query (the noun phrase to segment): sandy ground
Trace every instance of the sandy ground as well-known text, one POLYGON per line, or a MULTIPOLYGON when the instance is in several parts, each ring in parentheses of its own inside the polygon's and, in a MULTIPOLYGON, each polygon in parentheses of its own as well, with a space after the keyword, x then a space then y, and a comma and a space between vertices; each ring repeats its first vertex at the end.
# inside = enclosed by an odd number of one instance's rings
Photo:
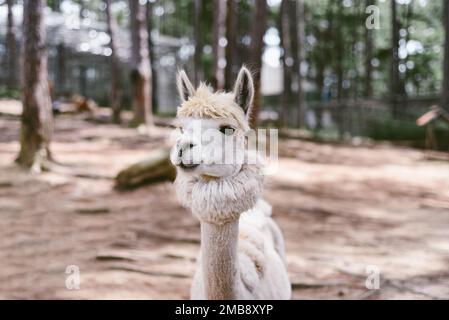
MULTIPOLYGON (((149 138, 132 129, 88 123, 78 116, 57 118, 53 152, 59 161, 75 171, 95 174, 97 179, 76 177, 70 174, 46 173, 32 176, 12 164, 19 147, 17 140, 20 122, 16 117, 2 115, 0 119, 0 298, 41 299, 184 299, 189 297, 189 288, 199 247, 199 223, 177 203, 171 182, 160 183, 125 192, 114 190, 112 176, 120 169, 143 158, 152 150, 162 145, 168 129, 159 129, 149 138), (68 290, 65 285, 71 275, 69 266, 79 267, 81 283, 79 290, 68 290)), ((274 216, 285 235, 289 273, 293 283, 295 299, 428 299, 449 298, 449 162, 427 160, 423 151, 379 145, 364 147, 339 146, 284 139, 281 143, 279 171, 268 178, 265 195, 274 208, 274 216), (380 271, 380 290, 368 290, 365 285, 369 268, 380 271)))

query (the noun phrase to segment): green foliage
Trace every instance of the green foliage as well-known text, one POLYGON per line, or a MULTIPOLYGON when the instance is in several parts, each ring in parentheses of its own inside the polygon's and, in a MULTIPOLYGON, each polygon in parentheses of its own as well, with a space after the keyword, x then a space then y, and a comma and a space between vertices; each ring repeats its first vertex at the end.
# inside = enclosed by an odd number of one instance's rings
POLYGON ((367 132, 367 136, 373 139, 378 140, 406 141, 424 140, 425 136, 425 127, 418 127, 414 121, 402 120, 398 120, 387 117, 383 118, 376 118, 368 120, 367 132))
MULTIPOLYGON (((365 12, 366 1, 306 0, 306 32, 308 39, 306 46, 307 53, 306 58, 310 67, 308 77, 318 86, 323 81, 330 86, 335 98, 336 74, 337 64, 341 63, 343 70, 343 78, 346 83, 345 97, 362 96, 360 81, 364 81, 365 69, 364 63, 365 55, 365 21, 368 16, 365 12), (343 49, 344 53, 340 59, 337 53, 340 45, 343 49), (320 80, 320 72, 324 74, 324 79, 320 80)), ((443 25, 441 20, 442 12, 442 1, 422 1, 412 0, 398 2, 398 17, 400 28, 400 37, 401 55, 400 64, 406 66, 406 70, 401 74, 405 81, 405 87, 409 96, 433 94, 439 94, 443 74, 441 69, 444 38, 443 25)), ((374 31, 373 91, 375 96, 382 97, 389 97, 389 90, 391 62, 391 16, 390 1, 375 1, 380 13, 380 29, 374 31)))
POLYGON ((19 99, 20 97, 20 90, 18 89, 10 89, 6 87, 0 86, 0 98, 5 99, 19 99))
MULTIPOLYGON (((319 91, 321 87, 336 96, 338 69, 342 69, 341 73, 344 83, 343 98, 363 97, 363 83, 365 79, 365 21, 367 17, 365 0, 305 0, 306 18, 305 24, 307 40, 305 44, 308 72, 307 77, 314 86, 308 91, 316 91, 311 96, 321 97, 319 91)), ((439 92, 442 80, 443 26, 440 18, 442 13, 442 1, 424 1, 412 0, 397 2, 399 24, 401 31, 400 39, 402 48, 412 48, 414 44, 419 46, 420 50, 413 50, 404 55, 404 49, 400 63, 407 68, 402 74, 408 96, 435 94, 439 92)), ((375 5, 379 7, 380 17, 380 29, 374 30, 373 75, 372 84, 374 95, 378 97, 389 97, 389 89, 391 65, 391 14, 390 1, 375 0, 375 5)), ((194 0, 152 0, 153 29, 169 36, 194 39, 194 0)), ((248 58, 250 35, 253 25, 251 18, 255 0, 238 0, 237 5, 237 43, 240 59, 244 62, 251 64, 248 58)), ((210 47, 212 40, 214 2, 203 0, 201 22, 202 41, 205 47, 202 57, 204 72, 207 80, 211 80, 212 57, 210 47)), ((82 15, 99 20, 104 20, 104 0, 71 0, 83 8, 82 15)), ((126 28, 128 21, 127 0, 115 0, 114 9, 120 25, 126 28)), ((267 28, 279 26, 279 4, 269 7, 267 28)), ((48 0, 48 5, 56 10, 62 2, 61 0, 48 0)))
MULTIPOLYGON (((367 136, 375 140, 383 141, 406 142, 411 146, 424 148, 425 146, 426 132, 427 128, 417 126, 414 120, 400 120, 392 119, 388 116, 383 118, 378 118, 369 120, 367 131, 367 136)), ((440 150, 449 151, 449 125, 441 121, 437 121, 434 128, 435 137, 437 141, 437 145, 440 150)))
POLYGON ((439 150, 445 151, 449 151, 449 127, 446 123, 446 125, 443 124, 441 125, 436 126, 435 131, 435 135, 437 142, 437 146, 439 150))
MULTIPOLYGON (((306 92, 309 108, 319 101, 335 99, 339 91, 342 99, 364 98, 367 64, 365 47, 367 42, 365 22, 368 16, 366 11, 367 0, 305 0, 305 60, 304 69, 307 80, 306 92)), ((431 1, 411 0, 409 1, 397 1, 397 15, 400 32, 400 55, 401 77, 404 81, 406 92, 409 97, 435 95, 440 93, 443 75, 442 71, 444 34, 442 19, 443 1, 431 1)), ((392 30, 391 1, 371 0, 379 8, 380 28, 373 31, 372 91, 375 98, 389 98, 391 94, 392 30)), ((151 4, 151 23, 154 32, 173 37, 189 39, 194 45, 194 25, 195 9, 193 0, 150 0, 151 4)), ((369 122, 366 130, 362 125, 356 126, 358 131, 366 131, 366 135, 378 140, 423 140, 424 134, 423 128, 417 128, 413 121, 394 120, 389 117, 374 116, 369 122)), ((252 19, 255 0, 236 0, 237 34, 236 39, 238 60, 237 64, 246 63, 251 67, 250 54, 251 32, 257 22, 252 19)), ((212 77, 212 54, 214 1, 202 0, 202 10, 200 22, 201 42, 204 48, 201 59, 201 64, 206 82, 210 82, 212 77)), ((105 21, 104 0, 71 0, 82 8, 81 16, 94 20, 105 21)), ((122 28, 127 28, 129 21, 128 0, 114 0, 113 9, 122 28)), ((280 2, 270 1, 268 15, 267 28, 280 28, 280 2)), ((281 110, 283 103, 279 96, 275 99, 266 96, 263 100, 265 110, 281 110)), ((0 88, 0 97, 19 97, 19 92, 0 88)), ((61 0, 48 0, 48 5, 54 10, 60 10, 61 0)), ((321 130, 319 134, 336 136, 335 127, 329 132, 321 130)), ((361 120, 352 118, 353 113, 349 112, 348 121, 354 124, 361 120)), ((296 75, 292 76, 292 84, 295 84, 296 75)), ((193 66, 189 62, 186 66, 189 70, 193 66)))

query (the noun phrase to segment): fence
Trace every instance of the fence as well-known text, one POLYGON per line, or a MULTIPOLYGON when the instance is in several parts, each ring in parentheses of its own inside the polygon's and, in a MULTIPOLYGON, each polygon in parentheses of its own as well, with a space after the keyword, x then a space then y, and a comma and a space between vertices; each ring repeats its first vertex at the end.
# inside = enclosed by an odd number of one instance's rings
MULTIPOLYGON (((380 140, 393 140, 407 142, 415 146, 423 146, 426 134, 425 129, 416 125, 416 119, 429 110, 430 106, 439 104, 439 95, 422 97, 404 98, 397 99, 395 103, 386 99, 358 99, 323 102, 319 101, 308 101, 306 112, 306 127, 318 134, 329 134, 338 140, 347 137, 369 137, 380 140)), ((447 150, 449 146, 449 127, 440 124, 437 128, 437 134, 442 141, 440 149, 447 150)), ((291 104, 288 111, 289 126, 294 128, 297 124, 297 113, 299 109, 291 104)), ((281 110, 277 107, 276 113, 281 115, 281 110)))

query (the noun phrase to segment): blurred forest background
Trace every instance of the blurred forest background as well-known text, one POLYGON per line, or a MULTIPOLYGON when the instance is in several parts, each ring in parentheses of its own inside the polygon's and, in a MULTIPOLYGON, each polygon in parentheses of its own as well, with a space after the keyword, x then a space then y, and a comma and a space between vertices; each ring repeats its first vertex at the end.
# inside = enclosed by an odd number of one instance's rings
POLYGON ((258 114, 251 125, 280 129, 279 171, 268 177, 266 196, 286 238, 288 265, 296 298, 377 299, 449 299, 449 227, 449 0, 44 0, 0 0, 0 298, 187 298, 199 243, 198 222, 177 202, 171 183, 175 173, 168 160, 169 137, 179 100, 175 82, 177 69, 184 68, 195 85, 204 80, 217 90, 231 90, 242 63, 253 71, 257 87, 255 102, 258 114), (382 271, 381 291, 365 288, 365 269, 372 264, 382 271), (69 266, 79 266, 82 278, 81 290, 71 290, 64 286, 69 266))
MULTIPOLYGON (((178 102, 175 92, 175 76, 177 68, 185 68, 196 83, 204 80, 218 89, 230 90, 240 65, 246 64, 261 78, 260 99, 260 120, 280 127, 303 128, 315 137, 327 139, 342 139, 361 136, 382 140, 406 141, 416 146, 424 147, 425 128, 416 126, 414 121, 432 105, 441 103, 447 111, 447 83, 443 91, 446 30, 443 17, 445 1, 407 0, 396 1, 344 0, 338 1, 240 0, 236 1, 166 0, 139 1, 140 6, 132 9, 126 1, 68 1, 55 0, 42 7, 47 34, 45 41, 48 51, 48 77, 55 109, 59 102, 77 95, 116 110, 113 120, 120 121, 119 110, 132 108, 134 71, 148 64, 152 70, 141 70, 144 80, 150 82, 147 94, 152 95, 146 112, 166 116, 174 116, 178 102), (131 36, 130 27, 139 29, 140 40, 131 36), (139 41, 147 42, 140 47, 139 41)), ((3 71, 0 75, 0 96, 20 97, 20 53, 22 40, 23 1, 4 1, 0 8, 0 54, 3 71)), ((435 147, 447 150, 449 137, 446 127, 437 123, 435 147)), ((141 111, 134 119, 138 124, 144 118, 141 111)))

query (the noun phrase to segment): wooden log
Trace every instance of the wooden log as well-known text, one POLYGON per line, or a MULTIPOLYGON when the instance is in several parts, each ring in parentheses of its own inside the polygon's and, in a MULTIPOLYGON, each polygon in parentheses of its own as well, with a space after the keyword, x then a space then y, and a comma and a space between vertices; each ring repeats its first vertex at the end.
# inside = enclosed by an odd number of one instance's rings
POLYGON ((119 189, 128 189, 137 187, 141 185, 158 181, 174 180, 176 175, 176 171, 169 158, 170 154, 169 149, 157 149, 146 159, 130 166, 119 172, 116 178, 116 187, 119 189))

